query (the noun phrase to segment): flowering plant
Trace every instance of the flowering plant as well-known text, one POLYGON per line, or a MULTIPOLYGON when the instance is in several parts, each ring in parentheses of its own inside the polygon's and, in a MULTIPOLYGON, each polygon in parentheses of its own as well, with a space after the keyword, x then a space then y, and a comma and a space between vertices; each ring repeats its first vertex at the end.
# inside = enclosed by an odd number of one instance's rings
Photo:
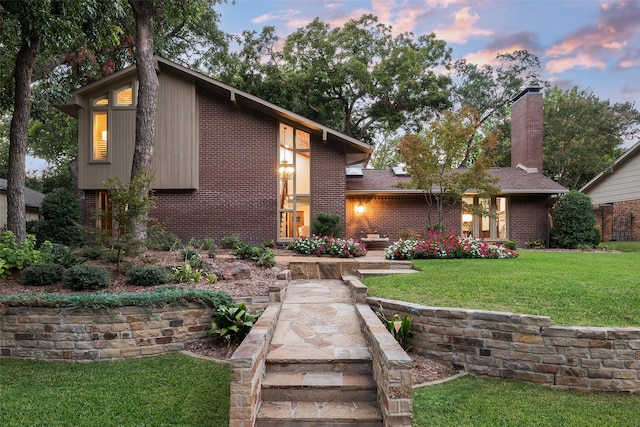
POLYGON ((477 238, 470 237, 464 238, 458 235, 433 231, 431 232, 422 232, 414 239, 401 239, 389 246, 385 251, 385 258, 395 260, 426 259, 439 258, 441 259, 464 258, 503 259, 515 258, 519 255, 512 250, 500 245, 489 243, 477 238))
POLYGON ((352 257, 360 257, 366 255, 367 251, 361 241, 357 239, 346 239, 324 236, 313 236, 309 237, 302 237, 297 239, 289 245, 289 249, 299 254, 308 255, 314 254, 318 256, 327 255, 345 258, 352 257))

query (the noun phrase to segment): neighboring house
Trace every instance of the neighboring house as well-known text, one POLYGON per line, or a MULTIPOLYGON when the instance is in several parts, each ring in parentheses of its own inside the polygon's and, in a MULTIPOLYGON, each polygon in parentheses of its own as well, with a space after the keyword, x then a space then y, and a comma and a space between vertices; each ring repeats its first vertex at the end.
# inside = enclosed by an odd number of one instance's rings
MULTIPOLYGON (((360 230, 369 233, 376 229, 395 240, 402 228, 424 228, 426 202, 421 196, 397 190, 380 178, 386 171, 365 170, 362 178, 347 177, 345 171, 366 164, 373 150, 369 145, 251 95, 161 58, 156 58, 156 68, 160 80, 153 163, 156 206, 152 214, 167 229, 183 239, 209 237, 217 239, 236 233, 244 240, 255 244, 268 240, 284 243, 310 233, 310 225, 320 212, 337 212, 348 237, 360 237, 360 230), (368 210, 356 217, 355 208, 366 199, 368 210), (354 182, 366 185, 360 190, 354 182)), ((60 108, 78 119, 79 129, 78 187, 84 194, 82 202, 85 222, 94 221, 96 209, 105 209, 110 205, 104 182, 114 176, 128 183, 133 155, 137 85, 135 65, 81 88, 72 94, 72 102, 60 108)), ((490 200, 496 205, 498 219, 465 221, 468 232, 496 240, 516 239, 521 240, 547 238, 549 196, 567 191, 530 168, 541 168, 541 143, 540 139, 540 164, 529 164, 530 155, 519 162, 530 167, 495 170, 503 179, 503 193, 490 200)), ((457 231, 463 231, 462 216, 451 208, 446 221, 457 231)), ((106 228, 110 226, 97 220, 96 225, 106 228)), ((542 136, 540 108, 540 129, 534 130, 542 136)))
POLYGON ((589 196, 592 201, 597 220, 596 226, 601 232, 603 241, 618 240, 640 240, 640 142, 638 142, 619 157, 607 171, 602 172, 582 187, 580 191, 589 196))
MULTIPOLYGON (((26 213, 25 217, 27 221, 39 220, 40 207, 45 195, 41 193, 25 187, 24 192, 26 213)), ((5 229, 7 225, 7 212, 8 208, 7 199, 7 179, 0 179, 0 228, 5 229)))
MULTIPOLYGON (((446 228, 456 233, 475 236, 494 241, 516 240, 520 246, 527 242, 542 239, 547 242, 550 228, 550 209, 556 196, 569 190, 542 174, 543 147, 542 108, 543 95, 537 87, 525 90, 514 99, 511 112, 512 118, 511 139, 512 143, 511 168, 492 168, 488 171, 499 179, 500 193, 489 199, 482 199, 471 193, 467 194, 463 200, 466 204, 482 205, 483 209, 494 213, 493 217, 473 215, 461 212, 460 206, 448 206, 444 213, 444 223, 446 228)), ((351 168, 347 181, 347 235, 361 237, 371 232, 395 239, 407 229, 417 231, 427 227, 426 202, 422 191, 396 187, 396 183, 409 181, 410 177, 400 168, 377 170, 351 168)))

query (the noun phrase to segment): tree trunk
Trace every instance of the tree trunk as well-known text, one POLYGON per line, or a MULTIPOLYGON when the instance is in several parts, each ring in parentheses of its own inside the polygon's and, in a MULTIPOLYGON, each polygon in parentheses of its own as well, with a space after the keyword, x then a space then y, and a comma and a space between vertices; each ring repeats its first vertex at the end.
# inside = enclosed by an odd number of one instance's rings
MULTIPOLYGON (((155 13, 155 2, 146 0, 129 0, 136 20, 136 40, 135 55, 139 85, 138 94, 138 101, 136 113, 136 125, 134 154, 131 172, 131 179, 152 173, 153 147, 159 83, 154 64, 153 20, 155 13)), ((146 238, 146 218, 134 225, 136 238, 142 239, 146 238)))
POLYGON ((25 197, 24 195, 27 143, 27 134, 30 116, 31 100, 31 92, 30 87, 33 70, 36 62, 40 41, 38 36, 31 36, 23 39, 20 49, 17 55, 14 76, 15 86, 14 109, 10 127, 10 138, 7 195, 7 229, 14 233, 18 242, 22 242, 26 236, 25 197))

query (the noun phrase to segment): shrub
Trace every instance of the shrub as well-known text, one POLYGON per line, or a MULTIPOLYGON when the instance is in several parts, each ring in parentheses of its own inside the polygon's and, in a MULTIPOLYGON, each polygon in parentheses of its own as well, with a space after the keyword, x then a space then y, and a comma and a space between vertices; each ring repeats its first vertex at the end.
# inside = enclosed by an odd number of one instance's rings
POLYGON ((59 264, 67 268, 71 267, 73 265, 80 264, 86 261, 84 258, 76 256, 75 251, 68 246, 57 243, 53 243, 52 245, 40 250, 42 257, 47 259, 49 262, 59 264))
POLYGON ((273 251, 272 251, 267 247, 261 247, 259 253, 256 263, 261 266, 266 267, 272 267, 276 265, 275 255, 273 251))
POLYGON ((513 240, 509 240, 505 242, 504 242, 503 246, 508 249, 512 250, 516 250, 517 248, 517 242, 513 240))
POLYGON ((248 335, 256 320, 259 318, 259 314, 255 315, 249 314, 245 305, 242 303, 237 306, 233 305, 229 306, 222 306, 213 314, 218 320, 212 324, 210 334, 217 334, 228 342, 239 343, 248 335))
POLYGON ((25 285, 38 286, 45 286, 53 284, 61 280, 63 276, 65 269, 62 265, 55 263, 45 263, 41 264, 36 264, 26 267, 22 272, 22 280, 25 285))
POLYGON ((64 281, 72 290, 94 290, 109 287, 110 279, 109 271, 105 267, 94 265, 76 265, 68 269, 67 269, 63 276, 64 281))
MULTIPOLYGON (((32 264, 36 264, 40 262, 42 258, 39 250, 35 249, 36 244, 36 240, 35 236, 30 234, 26 236, 25 240, 18 244, 14 233, 10 231, 5 231, 0 237, 0 277, 5 277, 11 274, 12 269, 22 269, 32 264)), ((42 247, 47 251, 50 249, 51 243, 46 241, 42 247)))
POLYGON ((596 219, 593 212, 593 205, 589 196, 574 190, 562 196, 557 202, 554 214, 554 220, 553 235, 559 247, 563 248, 576 249, 578 245, 593 244, 595 237, 593 232, 596 219))
POLYGON ((202 258, 198 251, 194 247, 188 246, 180 251, 183 260, 191 265, 191 267, 196 268, 202 263, 202 258))
POLYGON ((91 245, 81 248, 80 253, 81 257, 93 260, 96 260, 102 257, 104 254, 105 249, 103 247, 95 245, 91 245))
POLYGON ((202 270, 198 269, 194 269, 189 262, 185 262, 181 267, 172 267, 172 278, 176 281, 181 283, 192 282, 199 282, 202 277, 202 270))
POLYGON ((251 260, 258 257, 259 249, 247 243, 240 242, 232 249, 231 254, 240 259, 251 260))
POLYGON ((154 286, 166 283, 170 280, 167 271, 164 267, 156 266, 142 266, 140 267, 135 267, 131 269, 126 273, 129 283, 139 286, 154 286))
POLYGON ((322 212, 318 214, 317 219, 312 221, 311 227, 311 231, 313 235, 320 236, 339 236, 342 232, 342 228, 339 224, 340 220, 340 216, 338 214, 330 213, 322 213, 322 212))
POLYGON ((81 239, 81 230, 79 226, 81 215, 81 211, 78 198, 70 191, 66 189, 61 188, 55 190, 44 197, 40 210, 42 219, 32 222, 31 227, 31 232, 35 235, 38 242, 41 243, 47 240, 64 245, 73 246, 77 245, 81 239))
POLYGON ((220 241, 220 246, 223 248, 228 249, 232 249, 234 248, 242 242, 238 234, 231 234, 233 235, 223 237, 220 241))
POLYGON ((153 227, 149 229, 147 236, 146 245, 149 249, 163 251, 169 251, 178 249, 183 246, 182 240, 176 235, 167 231, 166 231, 159 227, 153 227))
POLYGON ((506 259, 515 258, 519 255, 509 248, 485 242, 477 238, 468 237, 463 239, 458 235, 445 233, 431 232, 422 233, 420 238, 405 240, 401 239, 391 245, 385 249, 385 258, 390 259, 401 260, 438 258, 439 259, 468 258, 499 259, 506 259))

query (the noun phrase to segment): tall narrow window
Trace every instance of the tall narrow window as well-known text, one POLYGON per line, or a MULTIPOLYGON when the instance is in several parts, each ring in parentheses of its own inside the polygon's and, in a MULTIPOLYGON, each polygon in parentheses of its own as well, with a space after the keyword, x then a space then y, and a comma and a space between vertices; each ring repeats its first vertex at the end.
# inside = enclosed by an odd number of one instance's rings
POLYGON ((98 228, 105 230, 111 230, 113 226, 112 223, 112 216, 111 203, 110 196, 108 192, 98 192, 98 199, 98 228))
POLYGON ((93 147, 92 160, 104 161, 108 160, 108 136, 107 115, 107 111, 93 111, 93 133, 92 137, 93 141, 93 147))
POLYGON ((508 239, 508 199, 504 197, 481 198, 477 197, 464 197, 462 201, 463 205, 461 226, 462 234, 466 237, 471 236, 489 240, 504 240, 508 239))
POLYGON ((310 134, 286 124, 281 124, 279 131, 278 167, 279 191, 278 205, 279 227, 279 239, 288 240, 301 236, 310 235, 310 208, 311 204, 310 185, 311 181, 310 174, 310 134))

